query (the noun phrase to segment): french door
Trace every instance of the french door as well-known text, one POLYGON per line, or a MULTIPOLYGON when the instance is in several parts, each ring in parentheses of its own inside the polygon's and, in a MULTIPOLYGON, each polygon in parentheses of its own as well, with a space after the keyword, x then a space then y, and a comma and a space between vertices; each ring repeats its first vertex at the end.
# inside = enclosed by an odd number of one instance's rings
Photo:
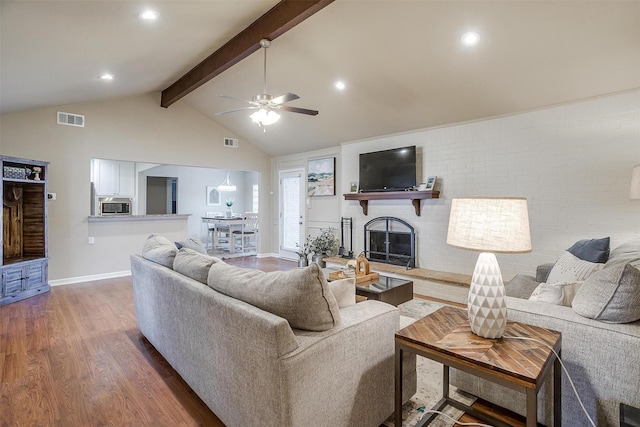
POLYGON ((304 174, 304 169, 297 169, 293 170, 279 171, 279 201, 280 199, 279 212, 280 225, 279 234, 279 254, 281 258, 298 260, 298 256, 296 253, 298 249, 298 245, 303 245, 305 236, 305 208, 306 182, 304 174))

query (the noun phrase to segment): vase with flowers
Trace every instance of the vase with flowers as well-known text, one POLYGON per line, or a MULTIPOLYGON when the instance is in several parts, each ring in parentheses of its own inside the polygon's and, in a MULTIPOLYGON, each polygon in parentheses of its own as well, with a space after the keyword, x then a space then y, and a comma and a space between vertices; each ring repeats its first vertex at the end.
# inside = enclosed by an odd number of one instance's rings
POLYGON ((232 209, 231 208, 234 202, 233 199, 229 199, 231 198, 227 199, 225 203, 227 207, 226 216, 227 218, 231 218, 233 215, 232 209))
POLYGON ((298 249, 296 252, 298 256, 298 267, 304 267, 308 266, 308 257, 311 252, 310 244, 311 245, 310 239, 312 238, 308 235, 305 242, 302 246, 297 243, 295 244, 298 249))
POLYGON ((321 229, 321 233, 311 240, 310 247, 311 252, 313 252, 312 261, 316 263, 322 268, 327 267, 324 258, 331 255, 338 245, 338 239, 335 237, 333 228, 330 227, 326 229, 321 229))

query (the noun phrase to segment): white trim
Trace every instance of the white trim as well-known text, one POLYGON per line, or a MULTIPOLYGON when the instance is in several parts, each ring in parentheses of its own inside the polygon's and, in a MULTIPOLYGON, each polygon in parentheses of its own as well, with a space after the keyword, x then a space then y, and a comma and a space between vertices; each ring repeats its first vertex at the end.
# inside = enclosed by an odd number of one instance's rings
POLYGON ((73 284, 113 278, 123 277, 131 275, 131 270, 123 271, 116 272, 74 277, 54 280, 50 280, 49 283, 50 286, 55 286, 73 284))

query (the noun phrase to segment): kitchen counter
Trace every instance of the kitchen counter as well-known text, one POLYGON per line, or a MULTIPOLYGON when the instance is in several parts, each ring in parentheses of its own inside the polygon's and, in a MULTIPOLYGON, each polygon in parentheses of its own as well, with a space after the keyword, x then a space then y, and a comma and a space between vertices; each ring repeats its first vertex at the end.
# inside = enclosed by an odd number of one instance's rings
POLYGON ((141 221, 175 220, 187 220, 191 214, 157 214, 153 215, 124 215, 102 216, 97 216, 93 215, 88 217, 88 222, 118 222, 141 221))

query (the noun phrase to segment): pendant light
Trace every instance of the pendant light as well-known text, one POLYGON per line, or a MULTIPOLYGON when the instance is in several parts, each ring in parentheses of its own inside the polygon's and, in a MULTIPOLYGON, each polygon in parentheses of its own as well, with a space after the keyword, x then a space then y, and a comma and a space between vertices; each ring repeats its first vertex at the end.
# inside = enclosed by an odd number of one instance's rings
POLYGON ((230 174, 228 170, 227 171, 223 183, 218 186, 218 191, 223 191, 232 192, 236 191, 236 186, 232 184, 232 183, 230 179, 230 174))

